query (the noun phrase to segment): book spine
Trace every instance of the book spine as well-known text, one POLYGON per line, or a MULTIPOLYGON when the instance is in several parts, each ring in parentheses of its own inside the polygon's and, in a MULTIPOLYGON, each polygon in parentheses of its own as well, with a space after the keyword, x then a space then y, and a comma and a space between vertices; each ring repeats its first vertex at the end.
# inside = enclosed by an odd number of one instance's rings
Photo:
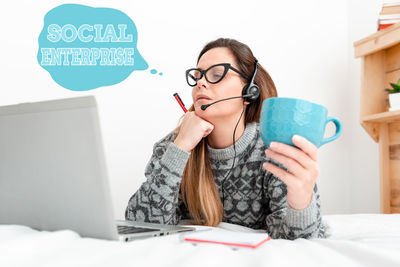
POLYGON ((380 15, 391 14, 396 14, 400 13, 400 6, 394 6, 392 7, 383 7, 380 13, 379 13, 380 15))
POLYGON ((400 2, 397 2, 393 3, 383 3, 382 7, 383 6, 384 7, 399 6, 400 6, 400 2))
POLYGON ((393 19, 391 20, 378 20, 378 24, 392 24, 399 23, 400 21, 400 19, 393 19))
POLYGON ((390 26, 395 24, 396 23, 393 23, 389 24, 380 24, 378 27, 378 31, 389 27, 390 26))
POLYGON ((400 13, 396 13, 398 14, 393 14, 379 15, 379 17, 377 17, 381 20, 390 19, 400 19, 400 13))
POLYGON ((389 27, 394 24, 399 23, 400 23, 400 2, 395 2, 397 3, 383 3, 382 6, 381 12, 380 12, 378 17, 377 24, 378 31, 389 27))

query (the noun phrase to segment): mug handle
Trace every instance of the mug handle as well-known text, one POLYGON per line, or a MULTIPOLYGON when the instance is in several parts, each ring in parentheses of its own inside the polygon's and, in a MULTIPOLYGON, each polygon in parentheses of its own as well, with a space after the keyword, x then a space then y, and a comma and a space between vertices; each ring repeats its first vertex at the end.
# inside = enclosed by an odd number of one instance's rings
POLYGON ((341 123, 338 118, 332 117, 328 117, 325 123, 325 128, 326 130, 326 125, 331 121, 335 124, 336 128, 336 132, 333 136, 328 138, 324 138, 321 142, 321 145, 323 145, 336 139, 339 137, 342 131, 342 127, 341 123))

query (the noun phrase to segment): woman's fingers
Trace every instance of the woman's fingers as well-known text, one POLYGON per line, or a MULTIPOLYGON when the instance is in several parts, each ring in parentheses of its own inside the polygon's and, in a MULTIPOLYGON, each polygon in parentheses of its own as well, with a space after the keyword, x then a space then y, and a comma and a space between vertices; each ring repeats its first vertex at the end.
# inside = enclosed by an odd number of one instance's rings
POLYGON ((294 176, 288 172, 281 168, 271 163, 267 162, 266 161, 263 165, 264 169, 265 169, 270 172, 275 176, 281 179, 288 187, 288 188, 292 187, 293 181, 295 181, 296 180, 294 176))
POLYGON ((294 135, 292 139, 294 145, 295 145, 308 155, 312 160, 317 161, 318 159, 318 149, 315 145, 305 138, 301 136, 297 135, 294 135))
POLYGON ((275 142, 271 142, 270 148, 266 150, 266 156, 278 162, 287 168, 289 172, 268 162, 264 163, 263 167, 274 175, 282 180, 287 186, 287 202, 292 208, 301 210, 307 207, 311 201, 315 182, 319 174, 318 155, 316 146, 303 137, 297 136, 293 136, 293 143, 296 147, 282 143, 275 142))
POLYGON ((271 158, 278 162, 287 168, 291 174, 293 174, 296 176, 304 176, 306 172, 306 171, 302 165, 294 159, 286 156, 282 154, 276 152, 269 149, 267 149, 265 153, 267 157, 271 158))
POLYGON ((307 143, 303 141, 301 143, 301 147, 297 148, 293 146, 282 143, 275 142, 271 142, 269 149, 275 152, 283 155, 296 161, 306 169, 313 169, 317 167, 317 152, 313 151, 313 147, 316 147, 311 143, 307 143), (306 151, 301 150, 305 149, 306 151), (308 154, 311 153, 312 155, 308 154))

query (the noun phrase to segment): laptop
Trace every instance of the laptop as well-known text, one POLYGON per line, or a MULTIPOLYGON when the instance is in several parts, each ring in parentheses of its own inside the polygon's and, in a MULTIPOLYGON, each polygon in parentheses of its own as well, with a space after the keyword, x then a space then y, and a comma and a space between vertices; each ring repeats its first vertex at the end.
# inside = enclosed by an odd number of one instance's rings
POLYGON ((194 227, 165 225, 131 221, 115 220, 109 184, 106 167, 96 101, 94 96, 86 96, 5 106, 0 107, 0 224, 23 224, 38 230, 52 231, 66 229, 74 230, 83 237, 127 241, 148 237, 159 236, 194 230, 194 227))

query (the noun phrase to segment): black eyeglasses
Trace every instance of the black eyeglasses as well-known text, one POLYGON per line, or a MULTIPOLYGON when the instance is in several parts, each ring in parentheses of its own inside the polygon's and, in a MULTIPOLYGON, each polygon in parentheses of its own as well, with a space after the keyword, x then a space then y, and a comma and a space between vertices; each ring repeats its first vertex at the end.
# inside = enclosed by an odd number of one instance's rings
POLYGON ((203 76, 204 74, 206 81, 212 84, 215 84, 221 81, 225 76, 229 69, 233 70, 234 71, 239 74, 246 79, 247 79, 246 75, 245 75, 234 67, 232 67, 230 63, 221 63, 209 67, 208 69, 204 70, 202 70, 198 68, 193 68, 186 70, 186 79, 188 84, 193 87, 197 85, 197 81, 199 81, 203 76))

